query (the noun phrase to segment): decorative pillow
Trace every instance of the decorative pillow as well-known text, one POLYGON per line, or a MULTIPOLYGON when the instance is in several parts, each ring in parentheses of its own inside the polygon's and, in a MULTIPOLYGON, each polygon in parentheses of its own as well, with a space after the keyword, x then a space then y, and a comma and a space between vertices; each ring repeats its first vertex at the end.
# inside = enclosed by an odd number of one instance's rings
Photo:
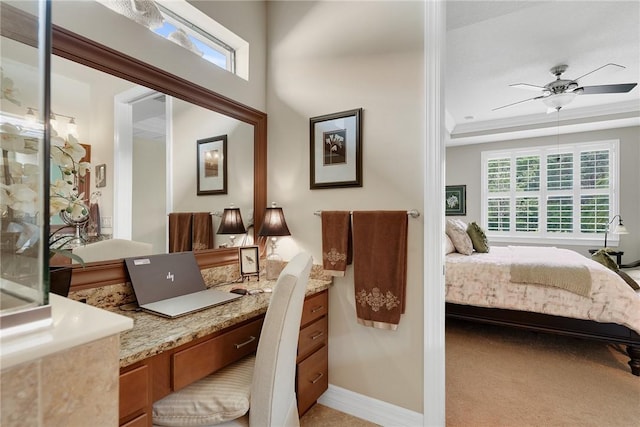
POLYGON ((618 272, 619 268, 615 261, 608 256, 606 249, 601 249, 593 253, 591 258, 595 261, 601 264, 615 272, 618 272))
POLYGON ((474 248, 477 252, 482 253, 489 253, 489 245, 488 240, 484 231, 476 222, 471 222, 468 226, 466 230, 470 237, 474 248))
POLYGON ((449 236, 445 233, 444 246, 444 251, 445 255, 455 252, 455 247, 449 236))
POLYGON ((610 269, 618 274, 632 289, 636 290, 640 289, 640 285, 631 277, 626 273, 620 270, 617 264, 608 254, 608 249, 600 249, 592 255, 592 259, 610 269))
POLYGON ((463 221, 455 219, 447 219, 446 228, 446 234, 449 236, 455 247, 456 251, 465 255, 470 255, 473 251, 473 244, 469 236, 466 231, 468 225, 463 221))

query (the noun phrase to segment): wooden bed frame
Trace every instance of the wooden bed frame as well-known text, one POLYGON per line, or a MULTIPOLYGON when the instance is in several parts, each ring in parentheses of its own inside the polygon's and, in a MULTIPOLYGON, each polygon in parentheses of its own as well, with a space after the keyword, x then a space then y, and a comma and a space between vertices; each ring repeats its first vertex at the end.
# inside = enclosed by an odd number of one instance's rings
POLYGON ((640 335, 627 327, 612 323, 603 323, 523 311, 480 307, 450 303, 446 303, 446 317, 484 323, 514 327, 526 330, 555 334, 625 345, 630 358, 629 365, 633 374, 640 377, 640 335))

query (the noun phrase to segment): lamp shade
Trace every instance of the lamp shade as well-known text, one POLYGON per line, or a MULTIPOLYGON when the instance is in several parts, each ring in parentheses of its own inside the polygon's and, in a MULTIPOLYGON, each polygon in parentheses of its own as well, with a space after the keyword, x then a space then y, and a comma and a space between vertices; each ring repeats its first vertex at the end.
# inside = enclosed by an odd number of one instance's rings
POLYGON ((286 223, 282 209, 278 207, 267 207, 265 214, 264 219, 258 234, 261 236, 287 236, 291 235, 286 223))
POLYGON ((240 210, 239 208, 225 208, 223 212, 221 222, 217 232, 217 234, 228 234, 233 235, 238 234, 242 234, 247 233, 243 223, 240 210))

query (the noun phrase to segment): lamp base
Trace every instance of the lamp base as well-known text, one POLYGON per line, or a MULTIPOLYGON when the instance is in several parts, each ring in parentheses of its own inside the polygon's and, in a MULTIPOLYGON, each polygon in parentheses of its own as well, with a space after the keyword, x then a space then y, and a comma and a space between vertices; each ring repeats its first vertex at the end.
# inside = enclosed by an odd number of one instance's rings
POLYGON ((267 280, 277 280, 280 274, 283 269, 283 262, 282 258, 278 255, 272 252, 266 259, 265 276, 267 280))

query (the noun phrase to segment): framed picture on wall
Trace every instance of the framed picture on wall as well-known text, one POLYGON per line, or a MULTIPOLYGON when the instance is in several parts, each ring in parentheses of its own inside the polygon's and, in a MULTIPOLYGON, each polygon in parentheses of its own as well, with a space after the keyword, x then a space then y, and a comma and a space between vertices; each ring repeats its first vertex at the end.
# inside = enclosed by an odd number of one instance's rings
POLYGON ((466 215, 466 185, 453 185, 451 186, 446 186, 445 197, 445 211, 446 215, 458 215, 462 216, 466 215))
POLYGON ((361 124, 362 108, 310 118, 310 188, 315 189, 349 187, 362 187, 362 155, 361 124))
POLYGON ((204 139, 197 140, 197 195, 204 195, 227 194, 227 135, 213 137, 204 139))

